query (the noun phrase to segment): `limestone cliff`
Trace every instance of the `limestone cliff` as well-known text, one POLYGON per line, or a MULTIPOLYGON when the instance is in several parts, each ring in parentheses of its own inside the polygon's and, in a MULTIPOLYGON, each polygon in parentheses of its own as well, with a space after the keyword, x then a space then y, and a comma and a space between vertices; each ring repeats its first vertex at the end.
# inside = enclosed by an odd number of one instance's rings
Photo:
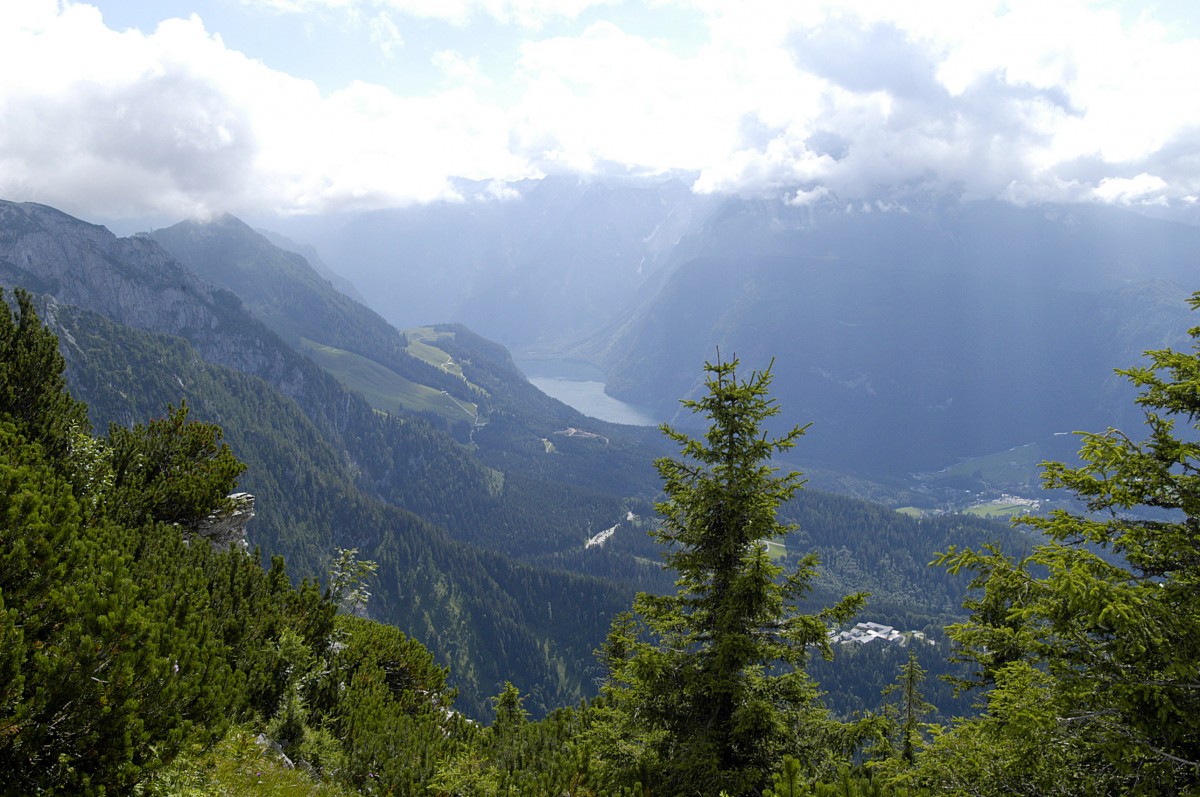
POLYGON ((247 525, 254 516, 254 495, 239 491, 228 496, 228 505, 191 524, 184 530, 187 537, 207 539, 215 548, 224 549, 233 543, 243 548, 248 547, 247 536, 247 525))
POLYGON ((103 227, 86 223, 52 208, 31 203, 0 202, 0 282, 7 286, 19 286, 51 295, 60 303, 80 306, 128 326, 184 337, 207 359, 262 377, 282 387, 291 385, 294 391, 303 379, 301 362, 284 347, 262 339, 264 330, 243 311, 238 297, 207 284, 182 266, 153 241, 142 237, 118 238, 103 227))
MULTIPOLYGON (((264 379, 285 395, 297 401, 308 415, 329 433, 338 434, 351 425, 351 420, 371 413, 370 407, 250 315, 236 295, 207 283, 177 261, 155 241, 145 236, 118 238, 102 226, 89 224, 45 205, 0 201, 0 285, 9 288, 20 287, 46 295, 61 304, 78 306, 126 326, 186 338, 203 359, 264 379)), ((70 339, 64 340, 64 356, 71 362, 70 339)))

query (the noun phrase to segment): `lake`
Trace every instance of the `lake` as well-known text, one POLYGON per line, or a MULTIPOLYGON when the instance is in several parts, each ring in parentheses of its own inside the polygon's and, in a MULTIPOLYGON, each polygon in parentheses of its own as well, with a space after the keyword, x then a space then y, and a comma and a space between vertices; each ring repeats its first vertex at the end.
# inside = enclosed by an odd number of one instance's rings
POLYGON ((529 360, 516 363, 533 385, 548 395, 591 417, 615 423, 644 426, 657 426, 660 421, 650 409, 621 401, 604 393, 604 373, 589 364, 577 361, 557 360, 529 360))

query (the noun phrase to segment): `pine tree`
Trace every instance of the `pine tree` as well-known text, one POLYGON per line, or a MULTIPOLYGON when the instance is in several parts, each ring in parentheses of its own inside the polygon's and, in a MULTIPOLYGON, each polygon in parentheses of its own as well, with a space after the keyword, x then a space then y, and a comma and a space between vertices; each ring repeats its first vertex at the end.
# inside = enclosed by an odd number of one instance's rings
POLYGON ((897 703, 894 709, 901 760, 910 767, 915 763, 917 748, 921 740, 921 721, 934 707, 925 700, 920 691, 921 686, 927 675, 916 659, 916 641, 910 638, 908 650, 908 657, 894 683, 884 691, 884 696, 894 694, 898 695, 897 703))
POLYGON ((493 735, 502 737, 511 734, 527 722, 528 715, 522 704, 524 699, 516 686, 506 680, 503 690, 496 696, 492 698, 492 702, 495 714, 495 719, 490 727, 493 735))
POLYGON ((11 420, 26 438, 41 445, 44 452, 53 460, 61 462, 68 455, 75 432, 90 430, 86 406, 70 397, 66 390, 64 372, 65 364, 59 351, 57 337, 42 324, 33 307, 33 298, 21 288, 14 292, 17 308, 14 315, 0 288, 0 418, 11 420))
MULTIPOLYGON (((949 568, 974 571, 977 595, 970 603, 972 619, 950 630, 967 659, 976 662, 980 679, 995 684, 986 718, 939 742, 939 751, 955 757, 955 744, 972 744, 981 739, 1029 750, 1005 777, 988 775, 989 784, 1024 782, 1040 793, 1192 793, 1200 784, 1200 441, 1200 327, 1194 327, 1192 352, 1148 351, 1149 366, 1117 371, 1138 387, 1149 437, 1139 443, 1117 430, 1084 434, 1079 467, 1048 462, 1042 478, 1045 488, 1069 490, 1087 504, 1087 514, 1059 510, 1021 521, 1045 533, 1045 542, 1017 559, 995 549, 950 551, 939 559, 949 568), (1180 420, 1192 428, 1180 434, 1175 427, 1180 420)), ((1190 298, 1193 309, 1200 309, 1200 292, 1190 298)), ((1000 755, 986 757, 993 770, 1000 755)))
MULTIPOLYGON (((190 743, 206 744, 218 736, 238 690, 222 645, 212 629, 210 584, 204 570, 212 555, 206 546, 187 547, 177 529, 114 521, 108 447, 88 434, 86 408, 66 394, 62 360, 53 334, 39 322, 28 294, 17 291, 18 316, 0 302, 0 518, 0 717, 0 770, 9 776, 0 793, 123 794, 190 743)), ((172 474, 177 493, 191 492, 192 471, 182 461, 172 474)))
POLYGON ((185 401, 178 410, 169 406, 166 416, 128 429, 114 425, 109 430, 112 476, 111 516, 120 523, 137 524, 147 520, 188 526, 204 519, 209 513, 230 506, 227 496, 235 487, 237 478, 246 468, 222 441, 223 433, 217 425, 188 421, 189 409, 185 401))
MULTIPOLYGON (((636 780, 648 780, 652 792, 669 794, 758 793, 786 751, 802 758, 811 771, 826 754, 825 734, 832 726, 803 667, 810 649, 828 653, 827 624, 850 618, 864 599, 856 594, 818 615, 800 613, 796 606, 809 590, 818 562, 809 554, 786 577, 768 547, 792 529, 776 520, 776 511, 802 484, 800 473, 777 474, 771 457, 792 448, 805 429, 797 426, 779 438, 770 438, 762 426, 780 410, 769 394, 770 368, 739 381, 736 361, 706 365, 708 395, 683 404, 711 421, 706 435, 697 440, 664 424, 663 433, 680 445, 680 457, 656 460, 667 497, 657 505, 662 525, 652 534, 666 547, 665 562, 677 574, 675 595, 639 595, 634 606, 651 638, 638 638, 628 618, 616 624, 602 655, 612 672, 607 698, 653 758, 642 758, 636 780)), ((598 733, 598 743, 612 752, 621 746, 598 733)))

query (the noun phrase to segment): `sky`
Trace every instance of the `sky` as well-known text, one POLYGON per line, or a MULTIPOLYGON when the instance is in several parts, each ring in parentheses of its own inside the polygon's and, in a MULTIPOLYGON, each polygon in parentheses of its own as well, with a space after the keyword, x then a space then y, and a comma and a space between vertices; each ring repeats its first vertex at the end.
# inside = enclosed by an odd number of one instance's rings
POLYGON ((0 0, 0 198, 47 203, 87 219, 324 213, 462 199, 459 178, 482 182, 498 202, 512 195, 509 183, 551 174, 683 176, 697 192, 777 198, 801 205, 826 198, 892 200, 933 192, 1017 202, 1109 202, 1138 207, 1189 209, 1200 203, 1200 12, 1192 0, 1133 2, 1066 0, 854 0, 95 0, 0 0))

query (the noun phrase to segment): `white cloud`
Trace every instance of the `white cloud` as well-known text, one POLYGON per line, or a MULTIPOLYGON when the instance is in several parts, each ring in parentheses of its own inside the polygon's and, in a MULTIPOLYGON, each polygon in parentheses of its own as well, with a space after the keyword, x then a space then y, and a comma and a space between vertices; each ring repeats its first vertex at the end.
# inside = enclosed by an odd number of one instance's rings
POLYGON ((111 30, 91 5, 24 0, 0 8, 0 195, 43 201, 91 214, 188 213, 207 209, 308 211, 347 206, 377 206, 455 196, 449 177, 502 182, 554 171, 696 172, 696 190, 782 197, 800 204, 831 196, 856 204, 930 190, 1017 201, 1183 202, 1200 194, 1200 99, 1191 84, 1200 70, 1200 42, 1156 23, 1148 13, 1129 15, 1078 0, 990 3, 956 0, 825 2, 677 0, 649 5, 643 25, 597 20, 609 4, 588 0, 242 0, 293 13, 343 14, 388 55, 432 59, 433 82, 404 94, 362 81, 327 92, 232 49, 198 17, 165 21, 150 33, 111 30), (454 47, 414 39, 413 16, 466 26, 454 47), (654 28, 652 11, 680 10, 693 25, 683 43, 674 29, 654 28), (518 57, 508 73, 488 72, 511 61, 495 56, 496 36, 518 57), (480 18, 498 22, 483 40, 467 35, 480 18))
POLYGON ((1161 198, 1162 193, 1169 185, 1159 176, 1142 173, 1133 178, 1103 178, 1095 190, 1095 195, 1102 200, 1110 202, 1118 202, 1122 204, 1132 204, 1144 202, 1153 202, 1161 198))
POLYGON ((359 14, 380 9, 389 9, 397 13, 424 19, 435 19, 461 25, 483 18, 488 18, 507 24, 514 24, 535 29, 554 19, 574 19, 589 8, 610 4, 614 0, 242 0, 243 4, 262 6, 290 13, 304 13, 332 10, 347 14, 359 14))
MULTIPOLYGON (((1200 71, 1200 41, 1171 37, 1145 14, 1126 24, 1117 12, 1076 1, 1015 0, 1005 4, 951 2, 812 4, 780 18, 762 14, 760 5, 717 5, 710 17, 715 39, 740 36, 769 48, 787 30, 796 70, 822 82, 815 112, 813 99, 770 104, 778 131, 768 142, 733 152, 705 168, 699 186, 705 189, 775 192, 816 182, 836 193, 858 196, 909 190, 960 190, 967 195, 1052 200, 1117 197, 1109 191, 1093 191, 1103 179, 1132 175, 1169 152, 1200 149, 1200 96, 1189 85, 1200 71), (836 135, 840 143, 836 158, 814 143, 812 134, 836 135)), ((1200 186, 1200 172, 1175 155, 1171 173, 1149 193, 1163 199, 1194 194, 1200 186)))
POLYGON ((391 59, 397 50, 404 45, 404 39, 390 14, 382 11, 372 17, 368 25, 371 41, 379 47, 385 58, 391 59))
POLYGON ((176 20, 163 24, 153 38, 105 29, 95 8, 74 6, 13 28, 0 22, 0 71, 23 78, 0 83, 0 188, 7 194, 72 206, 96 204, 115 214, 135 212, 164 203, 181 209, 201 207, 208 198, 240 194, 257 145, 251 113, 220 87, 222 76, 244 69, 251 61, 224 49, 219 40, 205 36, 197 20, 176 20), (192 68, 198 60, 216 77, 199 77, 192 68))
POLYGON ((0 195, 43 202, 84 213, 118 216, 155 212, 185 215, 221 209, 307 211, 347 206, 379 206, 453 196, 448 176, 517 179, 529 173, 523 162, 507 153, 506 117, 470 92, 454 90, 416 98, 400 97, 377 86, 356 83, 325 97, 313 83, 283 74, 225 47, 220 38, 207 32, 198 18, 164 21, 153 34, 116 33, 104 27, 96 10, 74 5, 60 12, 25 16, 18 28, 0 19, 0 70, 30 78, 0 83, 0 195))
POLYGON ((520 62, 526 92, 515 109, 513 151, 549 168, 563 163, 589 172, 604 164, 620 164, 632 170, 698 169, 736 143, 737 127, 742 111, 724 64, 704 53, 688 58, 677 56, 662 44, 627 34, 609 22, 594 23, 576 37, 558 37, 525 44, 520 62))
POLYGON ((482 72, 478 57, 467 58, 460 52, 453 50, 439 50, 432 56, 432 62, 445 76, 448 81, 458 84, 487 86, 492 81, 482 72))
POLYGON ((810 190, 798 189, 792 196, 787 199, 787 204, 794 206, 807 206, 813 204, 829 195, 829 190, 821 186, 810 190))

